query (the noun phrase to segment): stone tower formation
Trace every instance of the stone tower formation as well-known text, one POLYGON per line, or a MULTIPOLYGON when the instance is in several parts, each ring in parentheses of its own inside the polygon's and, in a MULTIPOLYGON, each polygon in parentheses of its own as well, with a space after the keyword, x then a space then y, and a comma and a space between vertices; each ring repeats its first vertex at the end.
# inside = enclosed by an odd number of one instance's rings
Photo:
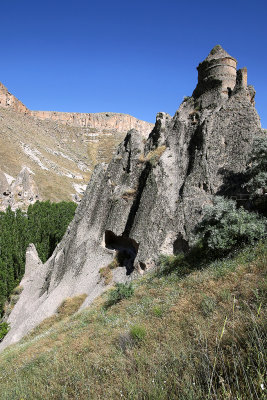
POLYGON ((237 60, 228 54, 220 45, 216 45, 211 51, 205 60, 199 64, 197 68, 198 72, 198 83, 193 95, 196 98, 200 100, 202 107, 208 107, 220 100, 229 98, 234 91, 238 89, 247 87, 247 69, 243 68, 237 71, 237 60))

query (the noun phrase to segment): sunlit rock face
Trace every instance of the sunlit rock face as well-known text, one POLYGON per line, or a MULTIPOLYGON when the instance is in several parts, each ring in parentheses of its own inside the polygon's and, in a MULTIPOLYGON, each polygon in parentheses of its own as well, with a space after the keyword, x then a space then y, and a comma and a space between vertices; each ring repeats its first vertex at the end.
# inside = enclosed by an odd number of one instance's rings
MULTIPOLYGON (((40 261, 36 259, 35 251, 31 248, 26 271, 32 271, 30 277, 26 276, 23 281, 24 289, 19 300, 9 318, 12 328, 2 344, 2 348, 18 340, 45 318, 53 314, 64 298, 84 293, 88 295, 82 307, 89 305, 106 287, 98 270, 111 263, 116 253, 121 264, 113 271, 113 281, 124 282, 154 266, 160 253, 175 254, 187 250, 191 244, 191 235, 202 214, 203 207, 211 202, 214 195, 223 194, 228 188, 229 179, 244 170, 254 135, 260 131, 260 121, 254 106, 254 89, 246 86, 244 73, 231 72, 236 60, 226 56, 231 77, 225 77, 215 60, 216 77, 207 73, 200 76, 198 86, 191 97, 185 99, 173 117, 162 112, 157 115, 155 127, 146 139, 137 130, 130 130, 118 148, 110 164, 99 164, 95 169, 83 198, 77 209, 76 214, 63 239, 45 265, 40 265, 40 261), (216 86, 201 83, 206 82, 216 80, 216 86), (231 89, 225 94, 225 86, 231 89)), ((213 61, 215 55, 225 56, 224 50, 216 48, 211 53, 213 61)))

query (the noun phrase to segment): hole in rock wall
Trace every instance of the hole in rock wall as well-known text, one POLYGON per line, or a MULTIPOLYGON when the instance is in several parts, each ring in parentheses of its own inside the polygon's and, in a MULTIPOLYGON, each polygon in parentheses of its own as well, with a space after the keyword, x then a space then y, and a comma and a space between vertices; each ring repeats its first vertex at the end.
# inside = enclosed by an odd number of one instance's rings
POLYGON ((182 237, 181 233, 179 233, 176 240, 174 241, 173 246, 173 254, 176 255, 180 253, 184 253, 188 251, 189 250, 189 246, 187 241, 182 237))
POLYGON ((138 251, 139 245, 135 240, 130 238, 126 236, 119 236, 115 235, 112 231, 107 230, 105 233, 105 244, 106 248, 117 251, 117 258, 120 265, 121 266, 126 268, 126 274, 129 275, 133 272, 134 268, 134 262, 138 251))
POLYGON ((141 270, 145 271, 146 269, 146 264, 142 262, 139 262, 139 263, 141 270))

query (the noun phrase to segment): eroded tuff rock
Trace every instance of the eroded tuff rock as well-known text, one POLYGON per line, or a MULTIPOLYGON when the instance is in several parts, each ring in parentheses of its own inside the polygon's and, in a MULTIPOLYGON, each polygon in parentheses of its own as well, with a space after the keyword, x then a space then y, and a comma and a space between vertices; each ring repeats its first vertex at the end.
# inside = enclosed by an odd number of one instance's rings
POLYGON ((46 317, 54 313, 64 298, 84 293, 89 294, 82 307, 87 305, 106 288, 98 270, 107 265, 113 260, 116 250, 120 253, 121 265, 113 273, 114 281, 125 281, 153 266, 160 253, 171 254, 187 250, 190 243, 192 230, 200 219, 203 207, 210 202, 215 194, 228 190, 227 182, 244 169, 254 135, 260 130, 260 121, 254 106, 254 89, 246 85, 246 70, 236 71, 236 61, 223 50, 220 46, 216 46, 205 61, 200 64, 198 85, 192 96, 183 102, 173 118, 166 113, 159 113, 154 128, 146 141, 136 130, 131 130, 120 145, 116 154, 110 164, 101 164, 96 167, 77 212, 62 241, 45 265, 41 265, 39 260, 34 262, 35 249, 27 251, 33 254, 30 263, 31 277, 27 272, 23 282, 24 290, 9 319, 12 328, 2 344, 2 347, 18 340, 46 317))
POLYGON ((8 206, 13 210, 26 207, 38 200, 42 200, 39 194, 38 188, 34 180, 32 171, 28 168, 24 166, 16 178, 4 173, 0 170, 0 211, 5 211, 8 206))

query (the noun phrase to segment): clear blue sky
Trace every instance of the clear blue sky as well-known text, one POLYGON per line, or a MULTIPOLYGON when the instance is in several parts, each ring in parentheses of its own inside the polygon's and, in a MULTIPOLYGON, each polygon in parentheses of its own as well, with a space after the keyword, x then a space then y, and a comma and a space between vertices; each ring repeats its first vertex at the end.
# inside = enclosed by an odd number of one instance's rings
POLYGON ((129 2, 125 0, 101 1, 70 0, 60 1, 52 0, 41 1, 14 0, 1 2, 1 27, 0 42, 1 46, 0 81, 28 107, 35 110, 46 110, 84 112, 120 112, 133 115, 138 118, 153 122, 157 112, 164 111, 173 115, 185 95, 191 95, 197 81, 196 67, 207 55, 214 45, 221 44, 231 55, 237 59, 239 68, 247 66, 249 83, 254 85, 256 92, 256 107, 260 115, 263 127, 267 129, 267 5, 266 1, 209 1, 137 0, 129 2))

